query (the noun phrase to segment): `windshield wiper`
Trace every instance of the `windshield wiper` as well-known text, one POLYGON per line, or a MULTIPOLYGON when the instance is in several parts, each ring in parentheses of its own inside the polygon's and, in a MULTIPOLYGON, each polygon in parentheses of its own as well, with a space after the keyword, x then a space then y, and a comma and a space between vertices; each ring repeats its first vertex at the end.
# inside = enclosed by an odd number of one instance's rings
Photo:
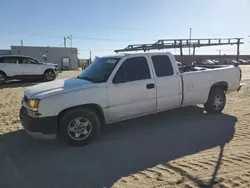
POLYGON ((76 78, 89 81, 93 83, 99 83, 106 82, 104 80, 100 79, 96 79, 89 77, 81 76, 83 77, 77 76, 76 78))
POLYGON ((94 83, 98 83, 99 81, 92 78, 83 76, 83 77, 78 76, 75 78, 86 80, 94 83))

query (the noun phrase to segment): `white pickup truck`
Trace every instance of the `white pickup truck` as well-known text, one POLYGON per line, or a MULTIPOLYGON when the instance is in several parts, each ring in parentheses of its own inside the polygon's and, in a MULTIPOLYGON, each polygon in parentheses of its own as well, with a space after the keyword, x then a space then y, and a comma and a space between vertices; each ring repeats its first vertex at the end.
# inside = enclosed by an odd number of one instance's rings
POLYGON ((65 142, 71 145, 77 146, 87 144, 95 138, 99 133, 102 125, 120 121, 136 117, 190 105, 203 104, 205 109, 208 113, 220 113, 224 108, 226 101, 225 93, 239 90, 241 86, 241 69, 236 66, 231 66, 219 68, 212 68, 194 67, 186 69, 182 69, 178 67, 174 56, 169 53, 138 53, 134 54, 124 54, 120 55, 103 57, 96 60, 76 78, 64 79, 36 85, 26 89, 24 93, 20 115, 21 122, 26 131, 35 137, 52 138, 58 137, 65 142))

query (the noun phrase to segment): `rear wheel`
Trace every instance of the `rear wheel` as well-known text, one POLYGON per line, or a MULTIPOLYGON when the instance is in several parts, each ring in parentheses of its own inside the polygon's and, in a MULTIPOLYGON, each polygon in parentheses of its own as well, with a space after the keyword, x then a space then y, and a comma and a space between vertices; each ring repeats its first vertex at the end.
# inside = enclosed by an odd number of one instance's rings
POLYGON ((209 113, 220 113, 224 109, 226 102, 226 97, 225 93, 222 89, 216 88, 212 88, 210 91, 209 96, 207 101, 204 105, 204 109, 209 113))
POLYGON ((6 79, 6 75, 4 73, 0 72, 0 85, 5 83, 6 79))
POLYGON ((100 122, 98 117, 94 111, 87 109, 72 109, 65 113, 61 119, 60 118, 60 123, 58 133, 58 137, 64 142, 70 145, 75 146, 81 146, 89 144, 92 141, 99 135, 100 131, 100 122))
POLYGON ((44 77, 45 81, 53 81, 56 77, 56 73, 52 70, 47 70, 46 72, 45 70, 44 77))

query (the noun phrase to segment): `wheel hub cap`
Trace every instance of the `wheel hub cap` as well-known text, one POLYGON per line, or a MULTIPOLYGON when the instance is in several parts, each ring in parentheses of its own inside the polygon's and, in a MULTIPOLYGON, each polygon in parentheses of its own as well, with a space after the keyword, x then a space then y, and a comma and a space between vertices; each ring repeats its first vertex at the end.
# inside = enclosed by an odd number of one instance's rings
POLYGON ((46 73, 46 77, 49 81, 50 80, 54 79, 54 74, 52 72, 48 72, 46 73))
POLYGON ((1 74, 0 76, 0 82, 3 82, 4 80, 4 78, 1 74))
POLYGON ((222 107, 224 100, 222 96, 216 96, 213 104, 214 109, 218 110, 222 107))
POLYGON ((92 130, 92 126, 89 120, 85 118, 81 117, 79 117, 74 119, 69 123, 68 128, 68 133, 71 138, 75 140, 82 140, 88 137, 92 130))

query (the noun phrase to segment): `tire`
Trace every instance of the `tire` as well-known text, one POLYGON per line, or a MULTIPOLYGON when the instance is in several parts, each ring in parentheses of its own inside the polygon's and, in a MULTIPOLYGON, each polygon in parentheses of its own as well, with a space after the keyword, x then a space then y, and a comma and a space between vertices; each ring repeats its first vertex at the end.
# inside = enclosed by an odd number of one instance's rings
POLYGON ((0 72, 0 85, 4 84, 6 80, 6 75, 2 72, 0 72))
POLYGON ((99 119, 95 112, 91 110, 87 109, 81 109, 77 108, 79 109, 73 109, 69 111, 66 112, 60 120, 59 124, 58 133, 58 138, 65 143, 66 143, 72 146, 83 146, 88 144, 96 138, 100 133, 101 128, 99 119))
POLYGON ((207 101, 204 105, 204 109, 209 113, 221 113, 223 110, 225 106, 226 102, 226 97, 225 93, 222 89, 216 88, 212 88, 210 91, 209 96, 207 101))
POLYGON ((44 80, 47 81, 51 81, 55 80, 56 76, 56 73, 52 70, 46 70, 44 73, 44 80))

